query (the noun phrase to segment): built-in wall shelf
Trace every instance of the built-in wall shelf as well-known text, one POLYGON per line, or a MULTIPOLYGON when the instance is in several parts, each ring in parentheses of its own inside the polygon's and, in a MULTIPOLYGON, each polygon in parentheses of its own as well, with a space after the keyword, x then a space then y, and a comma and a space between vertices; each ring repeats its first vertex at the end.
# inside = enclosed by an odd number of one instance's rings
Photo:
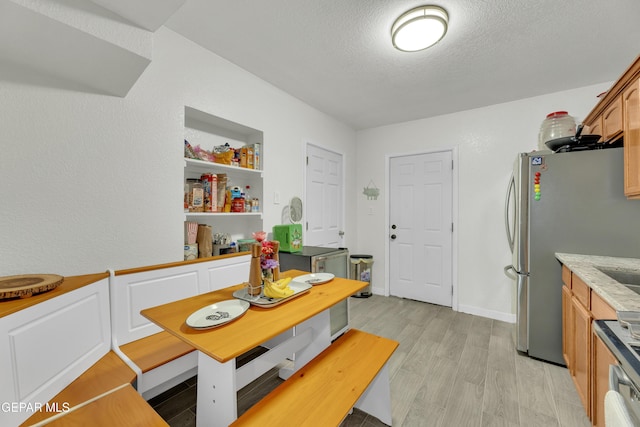
POLYGON ((191 171, 203 173, 214 170, 220 173, 225 173, 231 177, 255 177, 262 178, 262 171, 253 169, 243 168, 218 163, 214 163, 202 160, 185 158, 185 167, 188 167, 191 171))
MULTIPOLYGON (((184 158, 184 179, 200 178, 203 173, 211 173, 219 176, 226 175, 227 181, 227 187, 240 187, 243 191, 247 191, 252 198, 257 198, 261 204, 258 212, 185 212, 185 221, 192 221, 211 226, 214 233, 225 233, 230 234, 233 240, 251 238, 252 233, 263 230, 263 210, 264 206, 263 187, 263 173, 261 169, 253 169, 194 159, 184 158)), ((199 146, 203 149, 210 151, 215 147, 227 143, 234 148, 241 148, 248 145, 260 144, 262 160, 264 151, 262 131, 207 113, 191 107, 185 107, 185 138, 192 147, 199 146)), ((260 165, 264 165, 263 159, 260 165)))

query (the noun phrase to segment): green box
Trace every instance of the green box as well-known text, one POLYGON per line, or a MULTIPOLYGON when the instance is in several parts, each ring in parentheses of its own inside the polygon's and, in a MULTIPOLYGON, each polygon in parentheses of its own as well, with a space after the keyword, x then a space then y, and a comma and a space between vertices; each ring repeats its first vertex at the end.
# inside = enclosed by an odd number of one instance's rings
POLYGON ((287 224, 285 225, 277 225, 273 226, 273 240, 278 241, 280 244, 279 250, 282 252, 293 253, 302 251, 302 224, 287 224))

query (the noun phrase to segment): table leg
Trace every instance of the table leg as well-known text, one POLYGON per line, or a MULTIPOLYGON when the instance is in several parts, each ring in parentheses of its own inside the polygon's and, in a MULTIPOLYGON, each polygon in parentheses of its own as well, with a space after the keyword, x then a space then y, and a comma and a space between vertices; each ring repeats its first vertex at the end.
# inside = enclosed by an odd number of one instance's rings
POLYGON ((203 353, 198 351, 197 409, 196 422, 197 427, 227 426, 237 419, 236 369, 236 363, 235 358, 225 363, 221 363, 203 353))
POLYGON ((293 369, 282 368, 279 372, 279 377, 283 379, 287 379, 296 371, 309 362, 331 344, 330 319, 329 310, 326 310, 313 317, 295 326, 294 331, 294 336, 301 334, 307 330, 311 330, 311 342, 303 348, 295 352, 294 359, 294 365, 293 369))

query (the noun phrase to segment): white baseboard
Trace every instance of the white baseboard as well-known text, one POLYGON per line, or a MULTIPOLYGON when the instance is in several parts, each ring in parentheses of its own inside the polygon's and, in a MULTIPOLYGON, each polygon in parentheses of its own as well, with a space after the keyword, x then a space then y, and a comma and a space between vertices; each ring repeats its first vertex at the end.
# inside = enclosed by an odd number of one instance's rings
POLYGON ((511 313, 500 312, 492 310, 488 310, 483 308, 478 307, 459 304, 458 307, 458 311, 470 314, 492 319, 501 321, 509 323, 516 323, 516 315, 511 313))
MULTIPOLYGON (((474 306, 463 305, 459 304, 457 312, 458 311, 465 313, 501 321, 514 324, 516 323, 516 315, 511 313, 499 312, 500 311, 489 310, 482 308, 474 306)), ((390 296, 385 293, 385 289, 381 289, 372 287, 372 293, 375 295, 386 296, 390 296)))

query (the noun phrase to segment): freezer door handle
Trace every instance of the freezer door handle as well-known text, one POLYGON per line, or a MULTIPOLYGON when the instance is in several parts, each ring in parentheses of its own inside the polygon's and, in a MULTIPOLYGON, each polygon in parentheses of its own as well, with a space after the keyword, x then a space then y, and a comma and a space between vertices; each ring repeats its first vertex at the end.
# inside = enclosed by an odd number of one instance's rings
POLYGON ((516 312, 516 347, 517 351, 528 352, 528 277, 526 274, 517 274, 516 303, 517 303, 516 312))
POLYGON ((504 211, 505 218, 505 222, 506 234, 512 254, 514 250, 514 234, 511 230, 511 225, 509 219, 509 211, 511 203, 511 196, 515 189, 516 182, 514 174, 512 173, 510 178, 506 195, 505 204, 505 213, 504 211))

